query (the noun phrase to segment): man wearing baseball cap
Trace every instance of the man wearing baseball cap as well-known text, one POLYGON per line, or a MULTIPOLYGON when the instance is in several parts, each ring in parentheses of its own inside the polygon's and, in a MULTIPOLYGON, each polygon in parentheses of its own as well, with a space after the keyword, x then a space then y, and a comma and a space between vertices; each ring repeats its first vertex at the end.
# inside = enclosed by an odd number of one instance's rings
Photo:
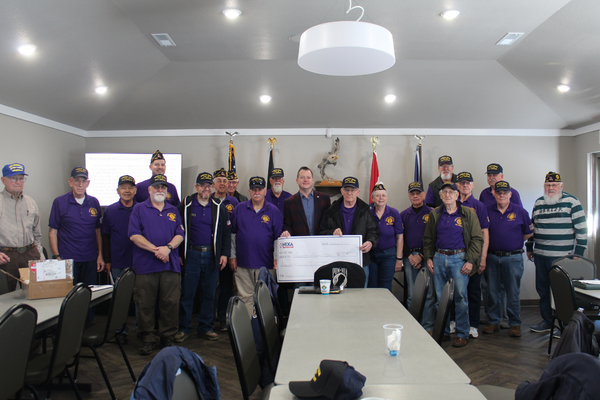
POLYGON ((438 170, 440 174, 435 180, 430 183, 427 192, 425 203, 432 208, 440 206, 442 203, 439 193, 443 184, 448 182, 452 183, 456 182, 456 175, 452 173, 454 169, 452 157, 444 155, 438 158, 438 170))
POLYGON ((232 197, 236 198, 239 202, 243 202, 249 200, 246 196, 239 193, 237 189, 239 184, 239 180, 236 172, 232 171, 227 171, 227 194, 232 197))
MULTIPOLYGON (((480 194, 479 199, 486 207, 491 204, 496 204, 496 199, 494 195, 494 191, 495 183, 500 181, 504 181, 503 167, 500 164, 494 163, 487 165, 486 173, 487 181, 489 187, 484 189, 480 194)), ((511 187, 511 191, 510 202, 523 206, 521 201, 520 196, 517 190, 511 187)))
POLYGON ((284 201, 292 196, 292 194, 288 192, 283 190, 283 187, 285 182, 284 173, 283 169, 279 168, 273 168, 270 175, 269 180, 271 187, 271 189, 267 191, 265 198, 266 201, 276 206, 280 210, 282 217, 284 214, 284 201))
MULTIPOLYGON (((152 176, 159 174, 164 175, 166 172, 166 160, 163 154, 159 149, 152 155, 149 167, 152 172, 152 176)), ((137 192, 135 198, 136 202, 140 203, 148 199, 149 195, 148 188, 150 185, 150 179, 137 183, 137 192)), ((171 183, 167 182, 167 186, 168 188, 166 201, 176 207, 181 202, 176 187, 171 183)))
MULTIPOLYGON (((0 195, 0 268, 14 276, 19 277, 18 268, 27 268, 29 260, 44 260, 41 242, 40 214, 36 202, 30 197, 23 193, 26 176, 24 164, 12 163, 4 166, 2 170, 2 181, 4 188, 0 195)), ((16 287, 16 280, 11 277, 7 276, 9 291, 14 291, 16 287)))

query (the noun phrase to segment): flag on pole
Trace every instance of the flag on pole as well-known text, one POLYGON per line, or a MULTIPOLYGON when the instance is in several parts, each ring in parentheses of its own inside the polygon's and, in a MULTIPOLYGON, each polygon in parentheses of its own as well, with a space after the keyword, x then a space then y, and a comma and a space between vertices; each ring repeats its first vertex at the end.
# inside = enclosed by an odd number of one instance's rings
POLYGON ((268 172, 267 175, 267 189, 270 189, 271 187, 270 181, 271 173, 274 167, 273 154, 273 147, 271 146, 269 154, 268 172))
POLYGON ((371 171, 370 183, 369 198, 375 184, 379 181, 379 170, 378 166, 377 153, 374 150, 373 153, 371 171))
POLYGON ((421 144, 418 144, 415 150, 415 161, 414 178, 413 182, 422 182, 422 161, 421 157, 422 153, 422 148, 421 144))
POLYGON ((236 160, 235 147, 232 140, 231 142, 230 140, 229 149, 229 166, 228 171, 231 172, 236 173, 237 176, 236 167, 236 160))

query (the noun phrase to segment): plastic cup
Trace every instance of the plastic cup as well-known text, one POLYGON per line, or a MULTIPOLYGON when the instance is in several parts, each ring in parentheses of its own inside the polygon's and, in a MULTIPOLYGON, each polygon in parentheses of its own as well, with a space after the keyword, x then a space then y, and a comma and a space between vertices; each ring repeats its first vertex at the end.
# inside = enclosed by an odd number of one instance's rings
POLYGON ((331 280, 327 279, 323 279, 321 280, 320 281, 320 286, 321 294, 325 295, 329 295, 330 292, 331 280))
POLYGON ((384 325, 383 324, 386 349, 387 354, 391 356, 396 356, 400 353, 401 341, 402 332, 403 326, 398 324, 388 324, 384 325))

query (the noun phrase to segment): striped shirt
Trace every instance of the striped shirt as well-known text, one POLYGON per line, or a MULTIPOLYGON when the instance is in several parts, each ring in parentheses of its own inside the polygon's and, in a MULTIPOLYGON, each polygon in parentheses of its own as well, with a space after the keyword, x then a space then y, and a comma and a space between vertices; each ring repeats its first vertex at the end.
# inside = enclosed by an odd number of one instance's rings
POLYGON ((583 256, 587 246, 587 227, 585 214, 581 204, 577 198, 563 191, 562 197, 557 204, 547 205, 543 196, 536 200, 532 214, 532 220, 535 226, 533 239, 535 244, 534 253, 541 256, 552 257, 561 257, 565 255, 573 253, 577 255, 583 256))

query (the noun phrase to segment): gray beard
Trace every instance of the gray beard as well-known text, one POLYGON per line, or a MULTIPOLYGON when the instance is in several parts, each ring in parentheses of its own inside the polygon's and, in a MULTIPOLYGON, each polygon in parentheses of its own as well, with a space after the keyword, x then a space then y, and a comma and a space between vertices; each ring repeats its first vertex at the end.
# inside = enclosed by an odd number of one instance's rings
POLYGON ((544 194, 544 200, 547 205, 553 205, 558 203, 562 198, 562 191, 556 195, 551 197, 546 194, 544 194))
POLYGON ((281 193, 282 193, 283 189, 282 185, 273 185, 272 188, 273 192, 278 194, 281 193))
POLYGON ((157 193, 152 197, 152 201, 153 199, 155 203, 161 203, 165 201, 167 196, 161 193, 157 193))
POLYGON ((444 174, 443 172, 440 176, 442 180, 444 180, 448 181, 452 179, 452 173, 444 174))

